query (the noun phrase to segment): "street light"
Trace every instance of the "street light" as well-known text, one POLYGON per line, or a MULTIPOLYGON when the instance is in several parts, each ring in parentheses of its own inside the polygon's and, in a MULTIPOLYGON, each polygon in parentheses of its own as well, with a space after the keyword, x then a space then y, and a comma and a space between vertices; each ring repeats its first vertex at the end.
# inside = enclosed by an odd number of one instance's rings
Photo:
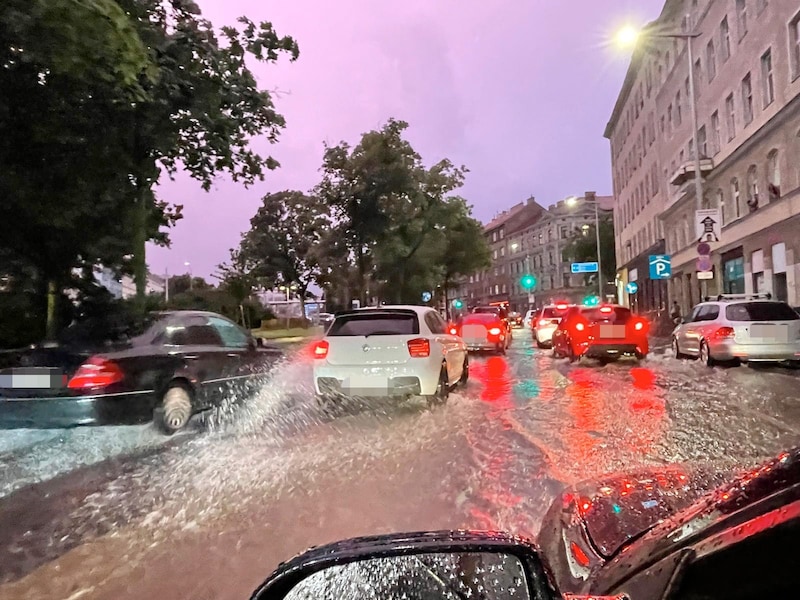
MULTIPOLYGON (((601 299, 604 298, 604 288, 602 272, 600 235, 599 232, 599 203, 597 199, 591 200, 584 198, 583 202, 594 204, 595 212, 596 251, 598 267, 598 285, 599 295, 601 299)), ((566 199, 567 206, 575 206, 579 201, 578 197, 573 196, 566 199)))
POLYGON ((279 286, 279 290, 287 292, 286 293, 286 301, 289 302, 290 300, 290 291, 293 291, 297 289, 297 288, 296 284, 292 284, 288 286, 284 285, 279 286))
POLYGON ((185 263, 184 261, 184 266, 188 268, 188 271, 190 279, 190 292, 193 288, 193 280, 191 266, 190 262, 186 261, 185 263))
MULTIPOLYGON (((695 81, 694 64, 692 40, 701 36, 701 33, 661 33, 649 31, 637 31, 631 27, 625 27, 617 34, 617 43, 624 47, 635 46, 642 37, 646 39, 680 39, 685 40, 687 48, 690 106, 692 129, 692 136, 694 171, 694 181, 696 200, 696 210, 703 210, 703 188, 701 173, 697 101, 695 93, 695 81)), ((702 296, 706 294, 705 289, 702 289, 702 296)), ((702 281, 703 288, 706 282, 702 281)))

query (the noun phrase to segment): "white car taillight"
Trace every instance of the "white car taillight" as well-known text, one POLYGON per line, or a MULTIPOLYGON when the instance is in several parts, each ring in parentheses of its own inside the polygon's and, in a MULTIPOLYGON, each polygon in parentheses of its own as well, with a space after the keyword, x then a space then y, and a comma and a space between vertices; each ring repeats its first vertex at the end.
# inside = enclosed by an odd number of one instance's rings
POLYGON ((430 357, 430 341, 425 338, 419 338, 417 339, 409 340, 407 344, 410 356, 413 357, 430 357))

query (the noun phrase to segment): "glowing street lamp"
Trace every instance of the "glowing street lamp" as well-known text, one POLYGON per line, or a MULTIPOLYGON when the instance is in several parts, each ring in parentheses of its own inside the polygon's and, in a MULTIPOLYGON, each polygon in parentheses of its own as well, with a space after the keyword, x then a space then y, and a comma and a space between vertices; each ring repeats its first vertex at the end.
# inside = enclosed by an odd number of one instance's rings
POLYGON ((620 29, 615 37, 615 41, 620 48, 630 48, 636 45, 640 35, 640 32, 632 26, 628 25, 620 29))

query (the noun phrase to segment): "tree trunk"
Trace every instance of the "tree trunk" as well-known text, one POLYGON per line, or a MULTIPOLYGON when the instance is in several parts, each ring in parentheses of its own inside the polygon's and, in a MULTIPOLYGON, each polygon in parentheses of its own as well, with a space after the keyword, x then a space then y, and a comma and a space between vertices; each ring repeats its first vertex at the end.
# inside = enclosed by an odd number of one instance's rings
POLYGON ((58 290, 56 280, 50 279, 47 283, 47 301, 46 324, 45 336, 47 341, 52 341, 56 339, 57 329, 56 312, 58 299, 57 294, 58 290))
POLYGON ((146 248, 147 202, 150 191, 148 187, 142 186, 142 178, 137 178, 137 195, 134 222, 134 256, 133 263, 136 288, 136 310, 144 314, 145 310, 147 277, 146 248))
POLYGON ((445 317, 448 322, 450 322, 450 304, 448 300, 449 278, 448 276, 445 276, 443 283, 443 290, 445 310, 445 317))
POLYGON ((300 292, 299 296, 300 304, 300 309, 303 328, 305 328, 307 324, 306 321, 305 300, 307 289, 306 287, 301 287, 298 291, 300 292))

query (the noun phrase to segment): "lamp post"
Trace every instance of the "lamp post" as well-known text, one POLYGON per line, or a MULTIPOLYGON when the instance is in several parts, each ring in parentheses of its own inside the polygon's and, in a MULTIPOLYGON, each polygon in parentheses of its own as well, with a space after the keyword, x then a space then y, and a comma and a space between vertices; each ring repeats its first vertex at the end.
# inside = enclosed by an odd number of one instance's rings
MULTIPOLYGON (((620 45, 629 47, 636 44, 641 37, 653 39, 680 39, 686 42, 687 49, 688 71, 690 103, 690 112, 692 131, 693 158, 694 168, 694 184, 696 200, 696 210, 701 210, 703 206, 703 186, 701 172, 697 100, 695 93, 695 81, 693 47, 692 41, 702 35, 698 33, 661 33, 648 31, 638 32, 634 28, 626 27, 618 33, 617 40, 620 45)), ((706 296, 706 281, 702 280, 701 296, 706 296)))
MULTIPOLYGON (((598 291, 601 302, 604 301, 604 285, 602 272, 601 251, 601 247, 599 229, 599 204, 597 199, 591 200, 584 198, 583 203, 594 204, 595 220, 596 246, 596 251, 598 267, 598 291)), ((566 200, 568 206, 575 206, 580 200, 574 196, 566 200)))

